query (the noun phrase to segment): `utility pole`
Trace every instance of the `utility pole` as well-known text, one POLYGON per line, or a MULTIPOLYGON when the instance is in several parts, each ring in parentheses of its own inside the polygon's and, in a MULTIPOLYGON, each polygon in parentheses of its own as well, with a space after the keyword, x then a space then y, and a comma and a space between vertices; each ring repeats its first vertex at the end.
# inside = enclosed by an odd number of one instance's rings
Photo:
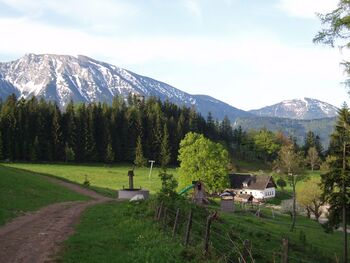
POLYGON ((153 160, 149 160, 150 165, 151 163, 149 175, 149 179, 151 179, 152 170, 153 168, 153 164, 156 162, 153 160))

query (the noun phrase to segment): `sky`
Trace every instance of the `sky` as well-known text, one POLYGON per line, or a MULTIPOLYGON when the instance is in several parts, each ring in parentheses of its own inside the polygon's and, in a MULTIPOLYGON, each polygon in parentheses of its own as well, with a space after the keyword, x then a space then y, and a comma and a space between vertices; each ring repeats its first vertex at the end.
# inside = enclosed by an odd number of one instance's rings
POLYGON ((321 100, 340 107, 344 101, 350 104, 347 90, 342 83, 346 77, 340 64, 347 56, 346 51, 313 44, 312 39, 321 28, 321 24, 315 13, 326 13, 336 8, 338 0, 97 0, 0 0, 0 61, 4 62, 18 59, 27 53, 49 54, 85 55, 167 83, 190 94, 204 94, 212 96, 238 108, 246 110, 255 109, 289 99, 309 97, 321 100))

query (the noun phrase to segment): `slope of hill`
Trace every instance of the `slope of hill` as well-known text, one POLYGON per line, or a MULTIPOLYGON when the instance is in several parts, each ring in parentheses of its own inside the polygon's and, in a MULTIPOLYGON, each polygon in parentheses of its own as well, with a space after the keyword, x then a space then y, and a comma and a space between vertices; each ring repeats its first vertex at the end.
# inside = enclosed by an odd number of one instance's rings
POLYGON ((12 93, 25 98, 35 95, 46 99, 55 101, 63 108, 71 99, 76 102, 105 102, 110 103, 115 95, 120 95, 126 97, 130 94, 136 94, 147 97, 154 96, 159 97, 162 101, 167 100, 181 106, 194 107, 205 117, 209 111, 212 112, 214 118, 223 119, 226 114, 232 121, 239 117, 245 117, 252 116, 252 114, 238 109, 220 101, 208 96, 192 95, 175 88, 163 82, 158 81, 151 78, 139 75, 127 70, 84 56, 77 57, 61 55, 52 55, 46 54, 42 55, 28 54, 23 57, 15 61, 4 63, 0 63, 0 97, 4 98, 12 93))
POLYGON ((238 127, 240 126, 245 130, 251 130, 249 129, 258 130, 264 128, 273 131, 281 131, 287 135, 290 136, 296 137, 298 142, 302 144, 304 141, 305 136, 308 131, 312 131, 316 134, 320 136, 321 141, 325 149, 329 146, 329 135, 333 132, 336 118, 328 118, 309 120, 302 120, 282 118, 264 117, 255 117, 251 118, 237 119, 235 123, 234 122, 234 127, 238 127))
POLYGON ((285 118, 297 119, 301 119, 306 120, 328 118, 337 116, 337 108, 331 104, 314 99, 308 98, 304 98, 302 99, 286 100, 276 104, 259 109, 255 110, 251 110, 250 112, 258 116, 285 118))

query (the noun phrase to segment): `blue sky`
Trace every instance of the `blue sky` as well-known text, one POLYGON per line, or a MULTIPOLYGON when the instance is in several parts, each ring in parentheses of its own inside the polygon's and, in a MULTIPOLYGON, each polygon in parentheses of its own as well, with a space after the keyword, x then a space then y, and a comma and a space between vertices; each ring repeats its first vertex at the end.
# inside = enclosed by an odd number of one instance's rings
POLYGON ((345 77, 339 64, 348 55, 336 49, 314 45, 311 40, 321 26, 315 12, 327 12, 336 7, 337 0, 132 0, 46 0, 0 0, 0 61, 15 60, 26 53, 83 54, 165 82, 192 94, 207 94, 224 101, 236 107, 247 110, 273 104, 285 99, 308 97, 319 99, 339 106, 348 99, 347 91, 341 84, 345 77))

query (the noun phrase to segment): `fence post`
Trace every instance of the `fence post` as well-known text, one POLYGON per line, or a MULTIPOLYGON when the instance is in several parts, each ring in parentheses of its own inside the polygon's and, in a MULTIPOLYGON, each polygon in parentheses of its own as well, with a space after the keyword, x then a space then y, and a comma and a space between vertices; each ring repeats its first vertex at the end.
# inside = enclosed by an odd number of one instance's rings
POLYGON ((176 233, 177 226, 179 217, 180 209, 178 208, 176 212, 176 215, 173 227, 172 236, 173 239, 176 233))
POLYGON ((158 219, 159 209, 161 207, 157 206, 156 205, 155 212, 154 220, 157 220, 158 219))
POLYGON ((163 202, 161 202, 161 205, 160 205, 157 217, 158 222, 160 220, 163 208, 163 202))
POLYGON ((205 236, 204 245, 204 253, 207 254, 209 250, 210 233, 211 225, 212 221, 216 218, 217 213, 216 212, 213 214, 208 216, 206 226, 205 236))
POLYGON ((283 239, 282 240, 282 248, 281 263, 288 263, 288 253, 289 245, 288 240, 289 239, 285 238, 283 239))
POLYGON ((164 232, 166 230, 167 216, 167 209, 168 211, 167 207, 164 208, 164 214, 163 212, 164 215, 163 220, 163 224, 164 232))
POLYGON ((243 262, 248 262, 248 258, 249 258, 251 251, 250 253, 251 249, 251 245, 250 240, 244 240, 243 245, 243 251, 242 255, 243 259, 243 262))
POLYGON ((185 246, 187 246, 189 242, 190 233, 192 225, 192 217, 193 215, 192 208, 189 213, 189 215, 187 225, 185 236, 185 246))

